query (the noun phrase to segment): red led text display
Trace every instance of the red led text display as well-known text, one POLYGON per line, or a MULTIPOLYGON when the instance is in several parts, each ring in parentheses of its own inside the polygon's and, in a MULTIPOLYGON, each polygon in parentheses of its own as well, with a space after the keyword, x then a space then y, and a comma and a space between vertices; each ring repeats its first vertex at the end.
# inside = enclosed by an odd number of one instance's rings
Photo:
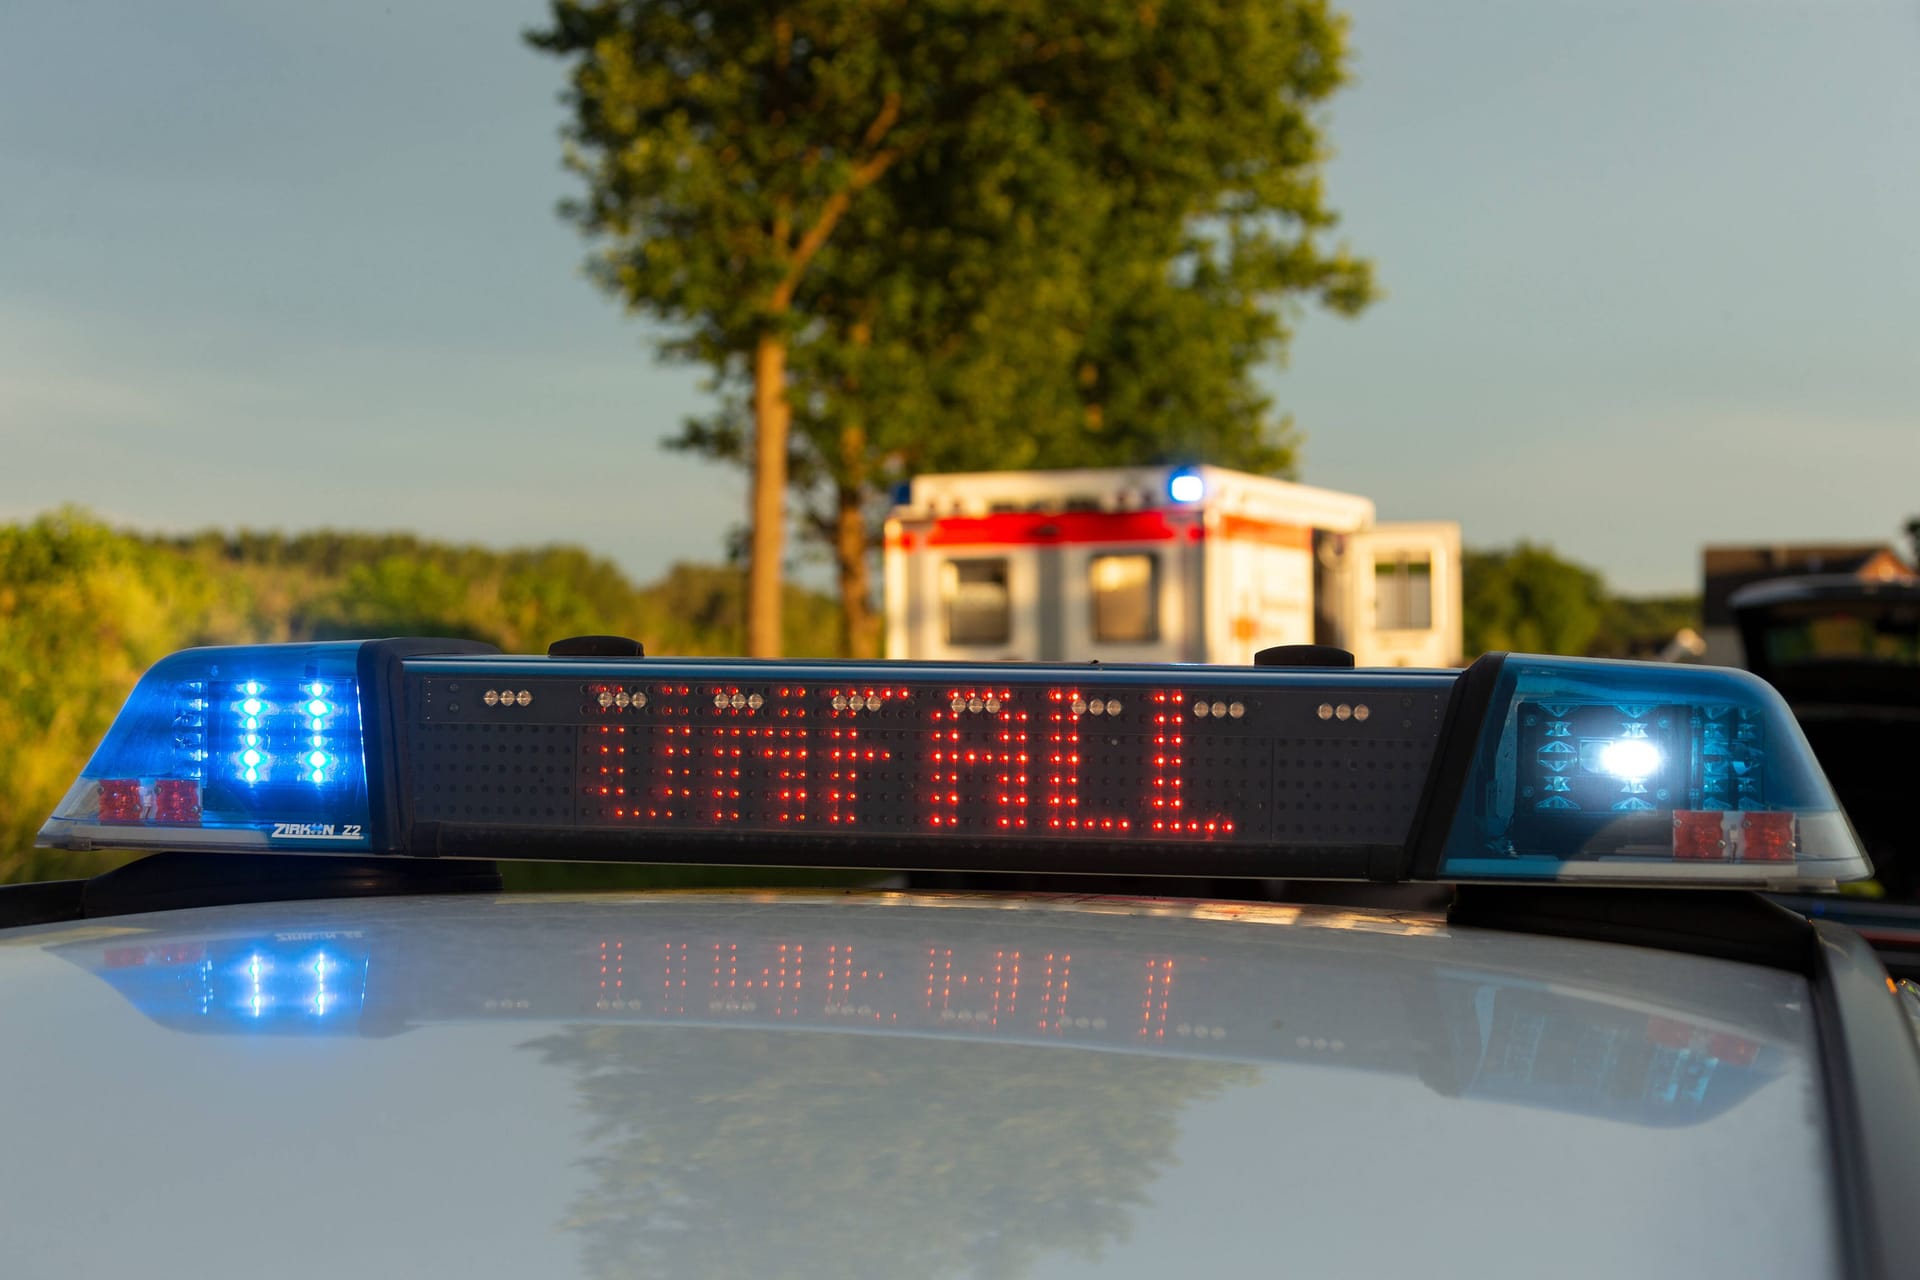
MULTIPOLYGON (((1195 669, 786 665, 636 661, 620 672, 532 677, 486 669, 424 672, 410 686, 405 765, 415 824, 438 824, 436 839, 505 838, 517 827, 581 833, 610 856, 666 849, 659 836, 685 835, 700 859, 743 836, 725 857, 822 857, 864 846, 848 865, 869 865, 882 849, 888 866, 1043 870, 1028 857, 1079 865, 1110 854, 1109 871, 1145 868, 1166 846, 1214 846, 1187 859, 1205 874, 1240 874, 1276 845, 1359 868, 1347 851, 1402 846, 1420 805, 1453 680, 1446 673, 1332 679, 1300 672, 1250 673, 1195 669)), ((1772 831, 1740 833, 1748 848, 1792 846, 1772 831)))
POLYGON ((818 833, 1232 840, 1245 832, 1249 810, 1265 803, 1266 757, 1249 749, 1246 701, 1198 699, 1178 688, 1086 689, 1065 685, 787 683, 751 684, 688 680, 623 687, 615 698, 598 685, 588 687, 581 767, 586 816, 596 824, 652 829, 774 831, 818 833), (1196 738, 1217 744, 1204 785, 1194 785, 1196 738))

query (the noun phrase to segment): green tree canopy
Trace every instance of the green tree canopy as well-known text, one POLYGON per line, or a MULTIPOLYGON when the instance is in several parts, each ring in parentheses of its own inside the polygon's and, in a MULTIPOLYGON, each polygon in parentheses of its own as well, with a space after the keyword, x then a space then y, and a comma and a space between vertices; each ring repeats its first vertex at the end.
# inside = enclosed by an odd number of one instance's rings
POLYGON ((1609 596, 1606 600, 1601 624, 1589 644, 1588 652, 1594 656, 1625 658, 1644 658, 1656 656, 1684 629, 1691 629, 1697 633, 1702 626, 1701 598, 1696 595, 1640 597, 1609 596))
MULTIPOLYGON (((33 836, 75 778, 143 670, 169 651, 219 636, 213 582, 180 557, 116 534, 71 510, 22 525, 0 525, 0 705, 0 881, 76 874, 56 859, 32 850, 33 836)), ((103 868, 105 860, 81 859, 85 872, 103 868)))
MULTIPOLYGON (((1351 312, 1372 295, 1366 265, 1319 244, 1332 219, 1318 177, 1325 150, 1318 110, 1345 78, 1344 26, 1323 0, 1219 0, 1174 6, 992 0, 802 0, 767 7, 719 0, 552 0, 552 25, 528 38, 571 62, 569 160, 589 187, 570 215, 604 245, 595 272, 608 291, 673 328, 666 354, 706 364, 722 397, 720 412, 693 424, 681 443, 753 468, 752 616, 772 607, 788 472, 809 498, 806 524, 832 548, 855 647, 868 650, 866 563, 878 494, 904 472, 934 469, 1134 462, 1175 455, 1278 470, 1289 460, 1284 432, 1251 382, 1251 368, 1285 348, 1287 299, 1309 296, 1351 312)), ((771 624, 749 624, 749 651, 767 653, 771 624)))
POLYGON ((1549 548, 1522 541, 1510 550, 1467 551, 1463 566, 1465 649, 1469 656, 1491 650, 1574 655, 1585 654, 1601 623, 1607 591, 1601 577, 1590 569, 1559 557, 1549 548))
POLYGON ((1052 1251, 1092 1260, 1130 1233, 1130 1213, 1169 1164, 1183 1106, 1255 1078, 1247 1064, 1011 1044, 892 1039, 882 1068, 860 1034, 671 1026, 577 1026, 529 1042, 546 1063, 572 1070, 594 1152, 585 1162, 594 1179, 576 1200, 566 1226, 582 1233, 585 1268, 593 1275, 932 1277, 948 1275, 1019 1276, 1052 1251), (1061 1054, 1077 1054, 1076 1072, 1060 1070, 1061 1054))
POLYGON ((1469 656, 1492 650, 1610 657, 1649 656, 1658 652, 1683 628, 1700 626, 1700 600, 1692 596, 1634 598, 1614 594, 1597 571, 1559 556, 1549 548, 1522 541, 1509 549, 1467 551, 1464 560, 1464 595, 1465 649, 1469 656))

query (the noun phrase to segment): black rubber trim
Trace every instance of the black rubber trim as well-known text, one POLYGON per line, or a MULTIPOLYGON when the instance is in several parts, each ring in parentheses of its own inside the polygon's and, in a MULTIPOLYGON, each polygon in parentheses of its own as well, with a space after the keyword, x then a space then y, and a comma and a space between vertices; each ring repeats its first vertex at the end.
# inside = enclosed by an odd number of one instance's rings
POLYGON ((496 864, 353 856, 166 852, 155 854, 90 879, 0 887, 0 929, 201 907, 289 901, 404 895, 501 892, 503 881, 496 864))
POLYGON ((0 929, 67 921, 82 918, 84 888, 88 881, 76 879, 0 886, 0 929))
POLYGON ((1355 656, 1351 651, 1333 646, 1314 644, 1291 644, 1274 646, 1259 650, 1254 654, 1253 663, 1257 667, 1280 668, 1323 668, 1354 669, 1356 664, 1355 656))
POLYGON ((1835 1161, 1837 1210, 1847 1253, 1847 1273, 1870 1280, 1888 1280, 1911 1275, 1920 1263, 1920 1215, 1914 1212, 1913 1196, 1920 1183, 1920 1051, 1911 1022, 1891 988, 1890 979, 1863 938, 1843 926, 1823 921, 1811 925, 1817 937, 1812 994, 1835 1161))
POLYGON ((1881 963, 1894 977, 1920 980, 1920 904, 1868 901, 1841 895, 1799 895, 1777 894, 1768 896, 1783 906, 1816 921, 1829 920, 1850 928, 1870 944, 1881 963))
POLYGON ((544 861, 681 864, 922 872, 971 872, 1220 879, 1298 878, 1364 881, 1403 852, 1397 844, 1290 848, 1281 862, 1269 846, 1155 845, 1010 838, 980 840, 901 832, 852 839, 843 834, 782 838, 775 847, 762 833, 700 832, 648 832, 611 828, 554 829, 484 824, 427 822, 412 828, 410 852, 427 857, 544 861))
POLYGON ((645 658, 644 646, 639 641, 623 636, 595 634, 569 637, 550 643, 547 653, 549 657, 562 658, 598 657, 603 658, 645 658))
POLYGON ((406 859, 317 855, 201 853, 160 853, 134 862, 84 882, 83 918, 261 902, 396 895, 499 891, 502 883, 497 867, 487 862, 447 864, 406 859))
POLYGON ((377 853, 404 849, 405 836, 412 824, 411 791, 405 784, 405 752, 399 724, 404 716, 404 661, 412 657, 500 653, 497 647, 484 642, 447 638, 395 638, 365 642, 359 650, 357 664, 369 798, 369 845, 377 853))
POLYGON ((1479 741, 1508 657, 1503 651, 1482 655, 1455 679, 1423 794, 1411 828, 1405 862, 1397 879, 1436 880, 1447 838, 1465 794, 1479 747, 1479 741))
POLYGON ((1458 886, 1447 920, 1452 925, 1630 945, 1747 963, 1807 975, 1814 973, 1815 927, 1803 917, 1752 892, 1733 890, 1657 890, 1626 888, 1573 888, 1560 886, 1465 884, 1458 886))

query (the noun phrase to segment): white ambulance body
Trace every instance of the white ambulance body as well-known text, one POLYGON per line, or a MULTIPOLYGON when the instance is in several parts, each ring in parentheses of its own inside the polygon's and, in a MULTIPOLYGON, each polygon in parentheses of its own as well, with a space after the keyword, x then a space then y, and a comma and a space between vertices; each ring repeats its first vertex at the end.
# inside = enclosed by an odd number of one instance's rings
POLYGON ((1462 659, 1460 529, 1456 523, 1375 524, 1373 503, 1361 497, 1205 466, 933 475, 916 478, 886 524, 884 574, 888 656, 909 659, 1249 663, 1256 651, 1273 645, 1319 643, 1352 650, 1359 666, 1451 666, 1462 659))

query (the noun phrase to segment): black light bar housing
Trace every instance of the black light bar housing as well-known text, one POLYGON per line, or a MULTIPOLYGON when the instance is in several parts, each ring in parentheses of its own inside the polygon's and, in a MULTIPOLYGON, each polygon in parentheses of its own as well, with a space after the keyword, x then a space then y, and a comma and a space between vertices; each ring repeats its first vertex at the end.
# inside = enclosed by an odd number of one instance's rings
POLYGON ((182 651, 151 669, 40 837, 49 846, 494 859, 809 866, 883 870, 1369 880, 1546 880, 1807 888, 1866 873, 1864 858, 1790 715, 1770 688, 1742 672, 1489 654, 1464 671, 1359 670, 1325 664, 1239 667, 893 663, 644 658, 638 645, 597 636, 538 657, 504 655, 472 642, 414 639, 182 651))

